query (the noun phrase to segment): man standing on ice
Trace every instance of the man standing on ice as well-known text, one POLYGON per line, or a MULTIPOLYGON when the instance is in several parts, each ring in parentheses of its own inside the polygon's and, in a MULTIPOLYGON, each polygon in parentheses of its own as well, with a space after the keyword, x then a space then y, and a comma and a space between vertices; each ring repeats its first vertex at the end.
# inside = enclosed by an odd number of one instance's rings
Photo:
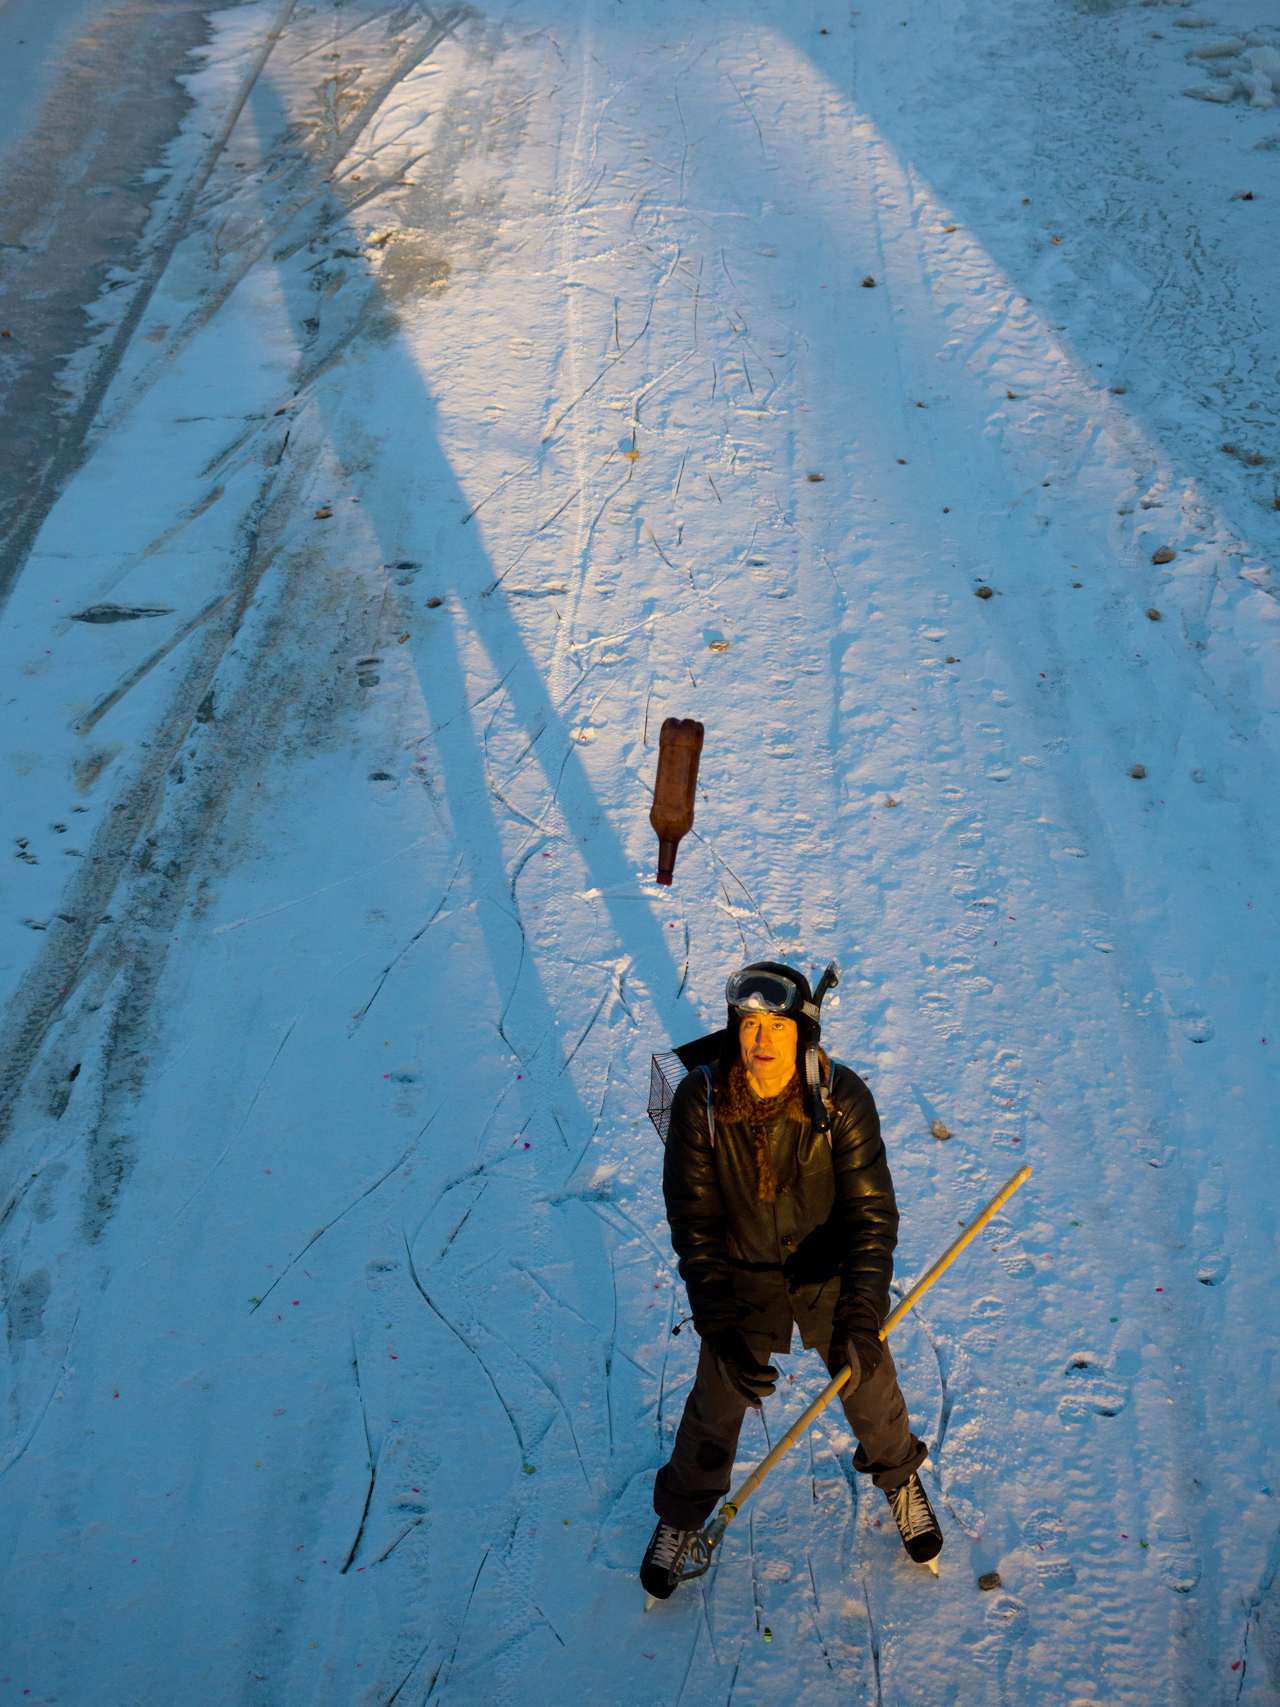
POLYGON ((790 1348, 794 1325, 834 1375, 848 1363, 853 1372, 840 1397, 859 1444, 853 1465, 884 1491, 910 1558, 925 1563, 938 1555, 944 1539, 917 1472, 928 1450, 911 1432, 892 1357, 878 1332, 887 1315, 898 1214, 874 1099, 864 1081, 817 1049, 821 999, 836 975, 832 967, 813 994, 804 975, 780 963, 760 961, 731 976, 726 987, 728 1029, 678 1052, 689 1070, 672 1102, 664 1165, 664 1195, 671 1236, 701 1347, 695 1383, 684 1410, 671 1459, 657 1474, 653 1501, 659 1520, 641 1565, 641 1581, 650 1595, 666 1599, 676 1588, 692 1542, 728 1489, 743 1417, 775 1390, 778 1374, 768 1358, 790 1348))

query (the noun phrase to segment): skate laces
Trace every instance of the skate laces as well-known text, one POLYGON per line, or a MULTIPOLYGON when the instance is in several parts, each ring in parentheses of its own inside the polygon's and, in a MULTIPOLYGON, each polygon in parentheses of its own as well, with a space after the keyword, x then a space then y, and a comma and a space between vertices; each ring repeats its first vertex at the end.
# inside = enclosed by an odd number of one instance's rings
POLYGON ((653 1545, 651 1557, 655 1565, 666 1568, 671 1573, 679 1573, 697 1531, 684 1531, 661 1522, 653 1545))
POLYGON ((902 1534, 907 1540, 936 1529, 936 1519, 918 1475, 913 1473, 906 1483, 888 1493, 895 1519, 902 1534))

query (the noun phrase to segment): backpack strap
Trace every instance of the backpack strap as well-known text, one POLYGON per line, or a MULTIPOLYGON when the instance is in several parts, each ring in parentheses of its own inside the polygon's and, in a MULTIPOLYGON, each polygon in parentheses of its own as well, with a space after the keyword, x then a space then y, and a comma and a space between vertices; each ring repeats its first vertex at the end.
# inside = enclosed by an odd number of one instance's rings
POLYGON ((713 1077, 711 1068, 705 1065, 698 1069, 705 1077, 705 1095, 709 1135, 712 1149, 715 1144, 715 1127, 713 1103, 713 1077))

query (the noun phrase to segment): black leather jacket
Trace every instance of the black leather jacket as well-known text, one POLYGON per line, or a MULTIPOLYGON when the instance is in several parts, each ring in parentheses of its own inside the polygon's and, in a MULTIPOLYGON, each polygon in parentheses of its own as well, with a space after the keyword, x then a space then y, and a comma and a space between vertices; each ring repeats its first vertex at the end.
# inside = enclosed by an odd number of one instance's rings
POLYGON ((887 1316, 899 1217, 875 1104, 867 1085, 852 1070, 836 1064, 832 1074, 830 1138, 813 1132, 808 1119, 784 1114, 766 1127, 778 1187, 775 1201, 759 1201, 754 1139, 748 1123, 715 1117, 713 1144, 708 1115, 708 1080, 702 1068, 687 1074, 673 1100, 664 1163, 664 1196, 672 1241, 698 1333, 734 1325, 780 1351, 790 1344, 793 1320, 799 1324, 805 1346, 827 1344, 833 1316, 864 1315, 870 1305, 878 1324, 887 1316))

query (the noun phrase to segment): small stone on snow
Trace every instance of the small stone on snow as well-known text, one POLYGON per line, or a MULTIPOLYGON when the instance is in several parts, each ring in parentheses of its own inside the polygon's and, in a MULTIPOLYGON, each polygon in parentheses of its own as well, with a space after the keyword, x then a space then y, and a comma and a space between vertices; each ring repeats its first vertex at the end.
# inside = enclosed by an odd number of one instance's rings
POLYGON ((1168 563, 1174 560, 1177 552, 1171 547, 1166 545, 1159 548, 1152 555, 1153 564, 1160 565, 1168 563))

